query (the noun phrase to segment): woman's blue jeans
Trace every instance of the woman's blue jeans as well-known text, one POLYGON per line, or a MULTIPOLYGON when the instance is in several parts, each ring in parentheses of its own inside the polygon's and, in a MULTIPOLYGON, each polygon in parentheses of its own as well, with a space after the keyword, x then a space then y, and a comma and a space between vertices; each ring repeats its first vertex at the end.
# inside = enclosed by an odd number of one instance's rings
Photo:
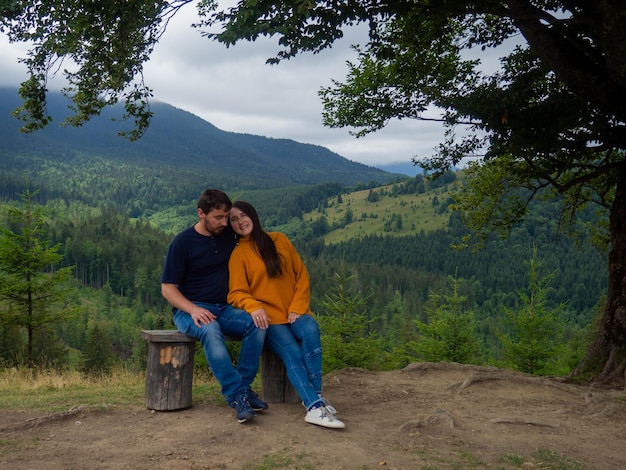
POLYGON ((173 317, 174 323, 179 331, 201 342, 207 361, 212 372, 221 385, 221 390, 229 404, 236 398, 249 389, 258 371, 260 359, 265 337, 266 331, 256 327, 250 315, 243 310, 237 309, 228 304, 209 304, 196 302, 196 305, 209 309, 218 319, 200 328, 196 326, 192 318, 187 312, 176 310, 173 317), (225 343, 224 335, 241 338, 241 347, 236 367, 234 366, 225 343))
POLYGON ((303 314, 293 323, 270 325, 266 333, 266 341, 268 345, 282 360, 285 366, 288 377, 302 400, 308 410, 314 405, 324 403, 321 398, 322 386, 322 351, 319 326, 313 316, 309 314, 303 314))

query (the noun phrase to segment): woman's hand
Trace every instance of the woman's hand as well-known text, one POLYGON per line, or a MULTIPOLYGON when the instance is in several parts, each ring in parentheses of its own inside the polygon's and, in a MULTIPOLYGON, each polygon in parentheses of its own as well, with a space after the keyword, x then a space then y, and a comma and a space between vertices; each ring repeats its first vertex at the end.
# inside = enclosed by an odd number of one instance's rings
POLYGON ((256 326, 261 329, 267 329, 269 325, 269 318, 267 314, 264 309, 259 309, 252 312, 251 315, 256 326))
POLYGON ((288 317, 288 322, 291 324, 295 322, 295 321, 302 315, 294 312, 289 312, 288 317))

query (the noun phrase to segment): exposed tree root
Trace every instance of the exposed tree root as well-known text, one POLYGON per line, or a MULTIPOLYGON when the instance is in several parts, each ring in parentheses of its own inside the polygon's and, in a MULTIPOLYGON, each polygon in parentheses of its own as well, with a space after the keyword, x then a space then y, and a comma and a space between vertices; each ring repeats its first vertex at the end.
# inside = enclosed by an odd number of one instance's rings
POLYGON ((19 423, 7 426, 0 427, 0 432, 14 431, 24 429, 37 427, 47 423, 59 421, 78 416, 82 414, 87 409, 87 405, 80 405, 70 408, 68 411, 55 413, 40 417, 32 418, 22 423, 19 423))

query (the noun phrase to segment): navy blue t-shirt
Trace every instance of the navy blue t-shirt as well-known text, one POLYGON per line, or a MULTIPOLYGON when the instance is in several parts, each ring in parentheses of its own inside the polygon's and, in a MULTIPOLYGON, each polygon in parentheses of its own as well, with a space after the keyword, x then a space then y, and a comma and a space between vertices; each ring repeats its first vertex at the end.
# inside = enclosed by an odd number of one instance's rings
POLYGON ((219 236, 205 236, 198 233, 192 226, 177 234, 169 246, 161 278, 161 283, 175 284, 183 295, 192 302, 218 303, 226 303, 229 285, 228 270, 228 263, 230 255, 236 244, 236 237, 231 227, 227 226, 219 236))

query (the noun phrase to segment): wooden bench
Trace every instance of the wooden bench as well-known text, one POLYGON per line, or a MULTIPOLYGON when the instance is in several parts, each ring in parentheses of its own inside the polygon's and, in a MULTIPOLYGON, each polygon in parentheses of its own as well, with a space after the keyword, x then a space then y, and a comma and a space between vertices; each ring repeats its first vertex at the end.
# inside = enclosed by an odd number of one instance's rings
MULTIPOLYGON (((142 330, 141 335, 148 343, 145 392, 146 406, 149 410, 166 411, 184 409, 192 406, 192 393, 195 347, 196 340, 176 330, 142 330)), ((283 363, 277 355, 267 347, 264 347, 261 359, 260 371, 262 376, 262 398, 269 403, 297 403, 301 400, 287 377, 283 363)), ((237 337, 226 337, 226 341, 240 341, 237 337)))

